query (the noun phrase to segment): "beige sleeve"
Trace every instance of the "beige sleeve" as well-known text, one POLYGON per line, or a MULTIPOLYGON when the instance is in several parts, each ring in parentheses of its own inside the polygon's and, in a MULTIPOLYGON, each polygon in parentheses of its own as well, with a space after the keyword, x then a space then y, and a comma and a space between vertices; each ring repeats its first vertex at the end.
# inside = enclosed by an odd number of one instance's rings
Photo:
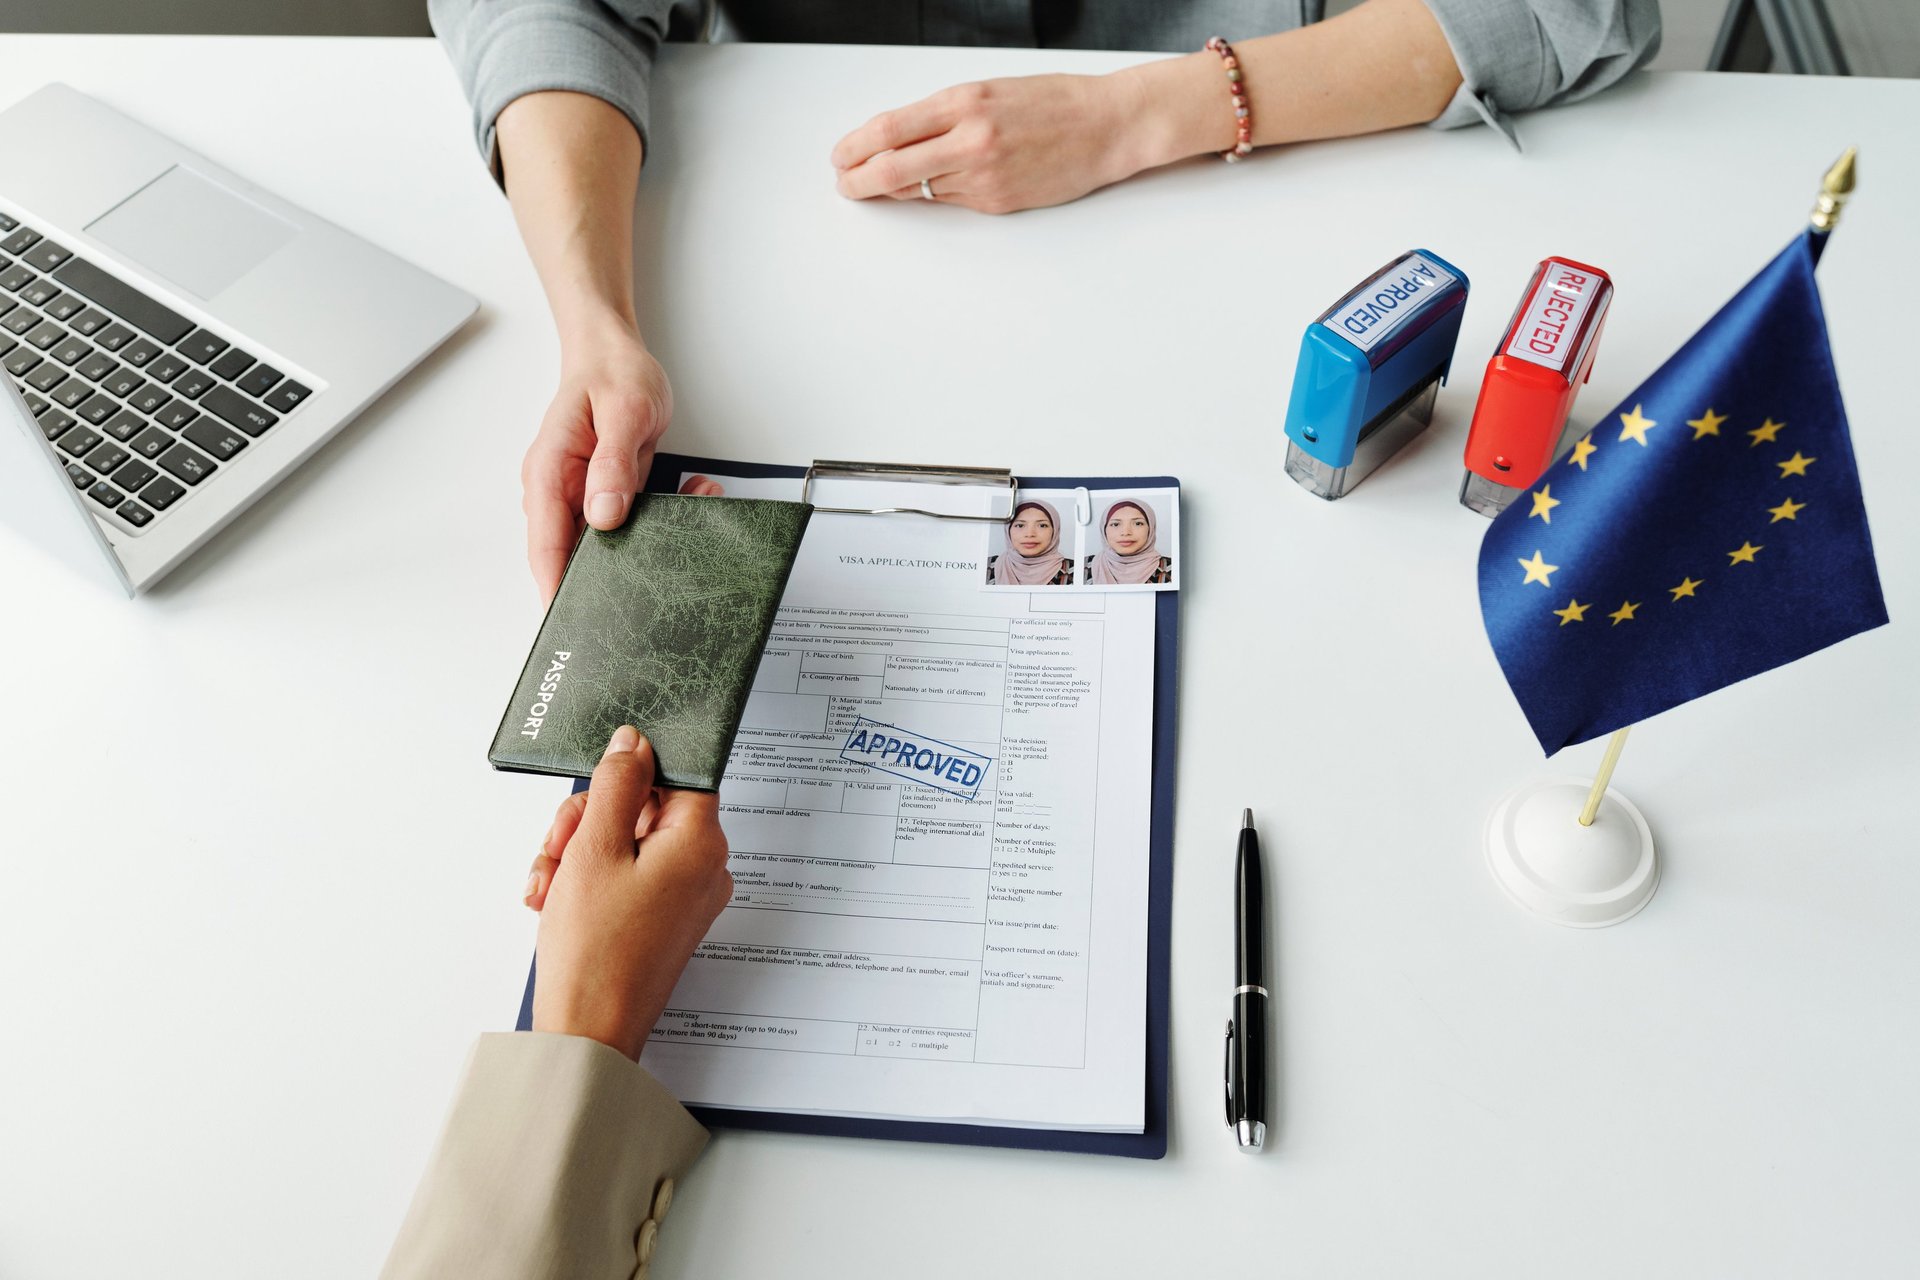
POLYGON ((446 1125, 381 1275, 388 1280, 561 1280, 629 1280, 644 1263, 673 1192, 669 1180, 679 1179, 704 1147, 708 1134, 649 1074, 616 1050, 587 1038, 533 1032, 483 1035, 475 1046, 446 1125))

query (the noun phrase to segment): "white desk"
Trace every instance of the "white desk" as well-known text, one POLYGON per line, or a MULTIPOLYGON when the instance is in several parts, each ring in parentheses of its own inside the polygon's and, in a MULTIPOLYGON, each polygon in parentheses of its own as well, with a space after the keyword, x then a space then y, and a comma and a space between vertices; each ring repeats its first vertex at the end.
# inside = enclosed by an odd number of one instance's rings
MULTIPOLYGON (((641 269, 650 334, 676 383, 680 450, 800 462, 817 455, 1179 474, 1191 556, 1184 610, 1174 954, 1172 1152, 1162 1163, 726 1132, 675 1201, 658 1276, 1216 1275, 1249 1263, 1290 1276, 1893 1275, 1920 1250, 1920 945, 1912 927, 1920 876, 1906 805, 1920 702, 1910 630, 1920 607, 1907 279, 1920 198, 1911 134, 1920 83, 1650 75, 1592 104, 1524 120, 1524 159, 1488 132, 1402 134, 1179 167, 1066 208, 996 220, 923 204, 852 206, 832 194, 829 145, 870 113, 963 78, 1121 60, 986 50, 675 50, 660 77, 641 269), (1472 583, 1482 521, 1454 505, 1461 442, 1483 364, 1534 261, 1556 251, 1607 266, 1620 291, 1585 412, 1611 405, 1797 231, 1822 169, 1847 141, 1862 144, 1862 187, 1821 270, 1895 627, 1663 717, 1636 734, 1617 781, 1649 814, 1667 862, 1661 893, 1638 919, 1598 934, 1553 928, 1512 909, 1483 870, 1477 831, 1490 802, 1521 779, 1592 767, 1597 744, 1544 766, 1483 640, 1472 583), (1344 286, 1411 244, 1445 253, 1475 281, 1454 380, 1430 435, 1342 504, 1320 504, 1280 478, 1280 422, 1301 326, 1344 286), (1280 1103, 1273 1149, 1243 1157, 1221 1124, 1220 1035, 1229 983, 1230 838, 1243 804, 1262 813, 1276 882, 1280 1103)), ((516 895, 562 786, 488 772, 482 752, 538 615, 521 553, 517 463, 555 379, 555 342, 506 209, 473 155, 455 82, 429 42, 5 38, 8 96, 63 78, 481 295, 481 319, 156 593, 133 604, 80 589, 16 543, 0 542, 0 669, 7 672, 0 964, 0 1276, 365 1277, 383 1258, 475 1031, 511 1025, 534 929, 516 895)))

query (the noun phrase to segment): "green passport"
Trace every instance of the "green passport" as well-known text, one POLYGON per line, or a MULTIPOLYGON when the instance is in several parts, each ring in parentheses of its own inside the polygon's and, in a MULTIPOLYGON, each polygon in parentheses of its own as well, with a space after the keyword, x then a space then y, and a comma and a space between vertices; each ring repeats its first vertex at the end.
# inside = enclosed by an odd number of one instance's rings
POLYGON ((488 759, 498 769, 579 777, 590 776, 614 730, 632 723, 655 748, 659 786, 714 791, 723 776, 754 677, 812 509, 794 502, 641 493, 625 526, 609 533, 588 528, 576 547, 492 743, 488 759))

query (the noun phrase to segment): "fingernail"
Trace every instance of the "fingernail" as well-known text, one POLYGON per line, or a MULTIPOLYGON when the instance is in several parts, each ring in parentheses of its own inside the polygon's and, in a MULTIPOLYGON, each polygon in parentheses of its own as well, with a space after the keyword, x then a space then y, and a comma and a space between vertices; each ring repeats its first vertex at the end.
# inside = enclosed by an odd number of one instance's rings
POLYGON ((632 752, 638 745, 638 731, 632 726, 622 725, 611 737, 604 756, 609 756, 622 752, 632 752))
POLYGON ((530 903, 539 885, 539 873, 535 871, 530 873, 523 894, 523 903, 530 903))
POLYGON ((597 526, 617 524, 624 516, 625 504, 618 494, 610 492, 603 492, 593 496, 587 506, 587 515, 589 522, 597 526))

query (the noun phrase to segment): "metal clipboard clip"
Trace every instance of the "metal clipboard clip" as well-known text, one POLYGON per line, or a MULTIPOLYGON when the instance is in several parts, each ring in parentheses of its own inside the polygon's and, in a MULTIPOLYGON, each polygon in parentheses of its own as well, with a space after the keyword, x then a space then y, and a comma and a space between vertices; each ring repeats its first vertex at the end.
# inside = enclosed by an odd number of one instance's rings
MULTIPOLYGON (((1018 481, 1008 469, 972 467, 944 467, 916 464, 895 464, 834 460, 815 460, 804 472, 801 502, 810 502, 813 482, 825 479, 902 480, 920 483, 1003 487, 1008 495, 1010 511, 1018 495, 1018 481)), ((976 515, 945 513, 907 507, 863 508, 815 506, 819 513, 869 515, 906 514, 953 521, 1004 524, 1008 515, 976 515)))

